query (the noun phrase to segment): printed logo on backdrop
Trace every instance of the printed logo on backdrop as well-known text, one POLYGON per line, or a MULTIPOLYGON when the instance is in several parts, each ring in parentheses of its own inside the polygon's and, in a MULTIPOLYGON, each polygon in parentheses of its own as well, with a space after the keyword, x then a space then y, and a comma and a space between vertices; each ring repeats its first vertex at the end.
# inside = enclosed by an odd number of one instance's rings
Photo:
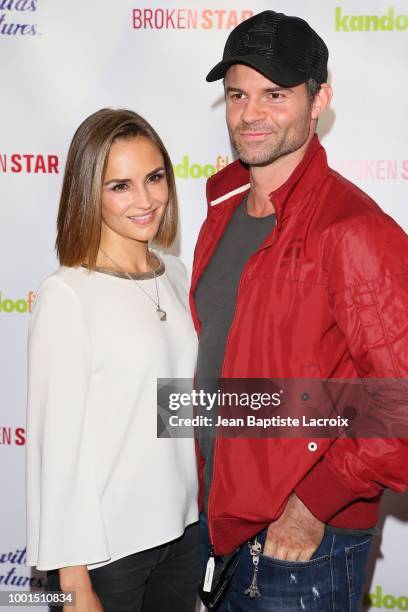
MULTIPOLYGON (((408 160, 384 159, 363 159, 349 160, 340 159, 331 161, 331 167, 351 180, 389 181, 402 180, 408 180, 408 160)), ((173 164, 175 175, 177 179, 206 179, 219 171, 233 161, 228 155, 217 155, 214 162, 204 163, 191 159, 189 155, 184 155, 181 162, 173 164)))
POLYGON ((133 29, 150 29, 158 30, 167 29, 180 30, 184 29, 191 30, 199 29, 208 30, 231 30, 254 14, 254 10, 208 9, 190 9, 177 7, 179 8, 141 8, 133 9, 132 14, 133 29))
POLYGON ((342 7, 335 7, 335 31, 339 32, 368 31, 366 32, 377 31, 403 31, 408 29, 408 14, 398 14, 394 6, 389 6, 387 12, 380 14, 358 15, 345 13, 342 7))
POLYGON ((408 160, 384 159, 376 160, 370 159, 366 160, 333 160, 330 165, 340 173, 346 176, 351 180, 355 179, 362 180, 382 181, 408 180, 408 160))
POLYGON ((6 293, 0 290, 0 315, 15 314, 31 314, 36 295, 32 290, 28 292, 27 298, 17 298, 11 297, 6 293))
POLYGON ((382 586, 376 586, 374 593, 364 593, 363 605, 374 609, 399 610, 408 610, 408 596, 401 596, 384 592, 382 586))
POLYGON ((20 548, 10 551, 4 551, 0 550, 0 587, 13 587, 39 589, 44 588, 45 577, 37 572, 32 577, 31 568, 25 567, 26 559, 26 548, 20 548))
POLYGON ((14 153, 10 155, 6 153, 0 153, 0 173, 49 174, 59 174, 59 157, 56 155, 41 154, 21 153, 14 153))
POLYGON ((20 427, 16 427, 0 426, 0 446, 24 446, 26 442, 26 432, 25 428, 20 427))
POLYGON ((181 163, 175 163, 173 166, 176 178, 183 179, 193 179, 208 178, 229 164, 231 160, 229 159, 228 155, 223 156, 219 154, 216 158, 214 163, 201 164, 191 160, 189 156, 184 155, 181 163))
POLYGON ((32 22, 32 13, 36 13, 39 0, 0 0, 0 35, 9 36, 33 36, 40 35, 38 24, 32 22))

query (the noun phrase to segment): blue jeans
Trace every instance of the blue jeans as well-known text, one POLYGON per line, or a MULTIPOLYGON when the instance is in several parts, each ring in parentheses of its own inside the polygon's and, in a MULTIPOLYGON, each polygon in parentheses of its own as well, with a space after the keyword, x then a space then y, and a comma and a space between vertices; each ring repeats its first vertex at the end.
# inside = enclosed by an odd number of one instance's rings
MULTIPOLYGON (((259 558, 258 585, 262 596, 251 599, 245 592, 252 582, 254 571, 254 566, 247 544, 242 547, 240 561, 217 612, 357 612, 361 610, 363 587, 366 579, 365 568, 372 540, 371 534, 354 535, 334 533, 326 529, 322 542, 309 561, 303 562, 293 562, 278 560, 261 554, 259 558)), ((204 516, 200 522, 200 530, 203 554, 206 546, 203 540, 206 536, 206 520, 204 516)), ((266 529, 258 535, 258 540, 263 546, 266 536, 266 529)), ((208 548, 206 554, 208 559, 208 548)))

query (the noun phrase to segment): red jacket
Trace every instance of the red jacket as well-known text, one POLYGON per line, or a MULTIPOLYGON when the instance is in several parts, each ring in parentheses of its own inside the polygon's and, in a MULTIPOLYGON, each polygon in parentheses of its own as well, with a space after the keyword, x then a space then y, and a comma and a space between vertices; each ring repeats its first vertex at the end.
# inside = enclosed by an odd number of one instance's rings
MULTIPOLYGON (((328 167, 325 152, 316 135, 302 160, 285 184, 270 194, 278 218, 275 228, 244 268, 240 281, 235 312, 228 336, 222 372, 223 378, 403 378, 408 376, 408 238, 401 228, 366 194, 328 167)), ((312 453, 308 447, 309 439, 242 439, 216 438, 213 475, 208 506, 210 538, 217 554, 226 554, 279 517, 290 494, 295 491, 316 517, 333 526, 348 528, 368 528, 376 525, 381 495, 385 487, 401 493, 408 485, 408 441, 393 438, 317 440, 318 450, 312 453)), ((200 326, 194 302, 195 289, 230 219, 249 187, 249 172, 237 160, 209 179, 207 185, 208 215, 200 232, 195 252, 191 292, 191 309, 198 335, 200 326)))

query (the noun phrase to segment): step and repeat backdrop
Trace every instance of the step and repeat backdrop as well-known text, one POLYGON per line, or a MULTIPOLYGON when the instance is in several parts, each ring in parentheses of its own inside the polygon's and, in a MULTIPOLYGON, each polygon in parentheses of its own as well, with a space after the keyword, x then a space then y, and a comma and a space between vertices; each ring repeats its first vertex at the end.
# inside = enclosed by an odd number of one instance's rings
MULTIPOLYGON (((103 107, 128 107, 147 117, 162 137, 175 165, 182 221, 175 250, 190 268, 195 241, 206 211, 205 180, 234 159, 225 127, 222 83, 205 83, 205 74, 221 57, 226 38, 233 27, 256 12, 272 9, 305 18, 325 40, 330 50, 330 81, 334 90, 333 106, 319 122, 319 132, 332 166, 364 189, 404 227, 408 230, 408 115, 407 110, 408 0, 131 0, 0 0, 1 122, 0 151, 0 523, 0 590, 42 588, 45 576, 25 566, 25 514, 24 481, 26 379, 26 333, 38 283, 57 266, 54 250, 56 214, 67 149, 75 129, 86 116, 103 107)), ((367 609, 408 610, 408 496, 389 493, 384 498, 380 536, 376 539, 370 562, 365 599, 367 609)))

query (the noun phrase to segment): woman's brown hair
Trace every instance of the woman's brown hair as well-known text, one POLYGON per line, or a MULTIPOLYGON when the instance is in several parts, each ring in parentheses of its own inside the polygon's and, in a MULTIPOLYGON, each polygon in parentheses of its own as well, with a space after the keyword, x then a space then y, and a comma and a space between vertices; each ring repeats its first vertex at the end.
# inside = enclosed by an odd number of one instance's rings
POLYGON ((147 121, 137 114, 128 109, 100 109, 83 121, 75 133, 70 146, 66 163, 58 214, 56 248, 61 265, 72 267, 79 265, 85 261, 90 269, 95 269, 101 234, 102 213, 101 211, 103 178, 105 174, 110 149, 114 141, 139 136, 143 136, 156 145, 163 155, 169 194, 169 200, 154 241, 158 246, 167 247, 171 245, 175 238, 177 230, 178 216, 176 188, 173 167, 166 149, 157 133, 147 121))

